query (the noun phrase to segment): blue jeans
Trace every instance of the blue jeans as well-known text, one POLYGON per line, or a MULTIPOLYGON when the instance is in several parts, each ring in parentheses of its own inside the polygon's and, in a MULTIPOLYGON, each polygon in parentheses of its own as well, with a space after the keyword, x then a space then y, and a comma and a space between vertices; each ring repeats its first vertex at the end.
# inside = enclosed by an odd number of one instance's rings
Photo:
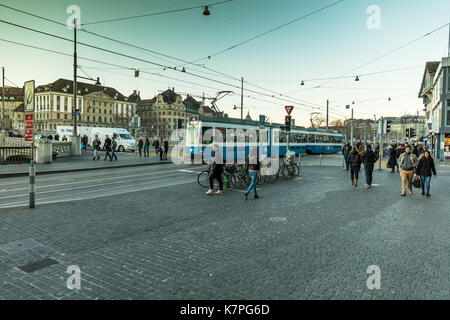
POLYGON ((422 187, 422 190, 424 190, 424 185, 425 187, 425 191, 428 195, 429 194, 430 188, 431 176, 420 176, 421 183, 422 187))
POLYGON ((258 173, 254 171, 249 171, 249 174, 251 178, 251 183, 249 187, 245 193, 245 194, 249 195, 252 189, 254 191, 254 195, 257 195, 256 191, 256 187, 258 175, 258 173))
POLYGON ((349 163, 350 155, 348 154, 344 154, 344 159, 346 166, 346 170, 349 170, 349 163))
POLYGON ((112 161, 114 157, 116 161, 117 159, 117 155, 116 157, 115 151, 113 148, 111 151, 111 161, 112 161))
POLYGON ((374 166, 372 165, 367 165, 365 164, 364 166, 366 182, 367 185, 371 185, 372 183, 372 176, 374 168, 374 166))

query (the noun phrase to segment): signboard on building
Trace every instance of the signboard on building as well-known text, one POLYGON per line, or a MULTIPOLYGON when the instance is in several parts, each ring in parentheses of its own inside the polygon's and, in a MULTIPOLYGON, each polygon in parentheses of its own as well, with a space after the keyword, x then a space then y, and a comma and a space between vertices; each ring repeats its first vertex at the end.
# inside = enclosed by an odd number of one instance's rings
POLYGON ((198 117, 194 116, 191 116, 189 119, 189 125, 194 126, 198 124, 198 117))
POLYGON ((259 127, 260 129, 264 129, 265 125, 265 115, 260 115, 259 118, 259 127))
POLYGON ((24 87, 24 112, 27 113, 34 113, 35 107, 35 93, 34 95, 35 88, 35 84, 34 80, 29 81, 25 82, 24 87))
POLYGON ((29 114, 25 114, 25 141, 29 141, 32 142, 34 139, 34 113, 27 113, 29 114))

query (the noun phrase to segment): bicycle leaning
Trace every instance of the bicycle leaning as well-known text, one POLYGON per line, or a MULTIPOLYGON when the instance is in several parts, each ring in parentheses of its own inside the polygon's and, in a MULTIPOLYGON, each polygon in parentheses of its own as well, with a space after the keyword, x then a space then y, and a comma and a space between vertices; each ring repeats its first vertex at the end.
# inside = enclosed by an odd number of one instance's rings
MULTIPOLYGON (((224 189, 230 191, 234 189, 236 185, 236 178, 233 172, 230 172, 231 170, 230 166, 224 166, 224 172, 222 172, 222 178, 224 189)), ((201 171, 197 178, 199 185, 206 188, 209 187, 209 178, 212 173, 212 167, 213 166, 209 165, 207 170, 201 171)), ((217 188, 219 186, 217 180, 214 180, 214 188, 217 188)))

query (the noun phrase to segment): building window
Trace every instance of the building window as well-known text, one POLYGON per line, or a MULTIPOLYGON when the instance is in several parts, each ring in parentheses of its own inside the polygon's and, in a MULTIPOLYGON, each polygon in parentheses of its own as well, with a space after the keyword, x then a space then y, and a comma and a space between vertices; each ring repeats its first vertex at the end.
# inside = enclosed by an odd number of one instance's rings
POLYGON ((446 125, 449 126, 450 126, 450 100, 448 100, 447 103, 447 121, 446 125))
POLYGON ((65 120, 67 120, 67 114, 65 114, 64 117, 65 120))

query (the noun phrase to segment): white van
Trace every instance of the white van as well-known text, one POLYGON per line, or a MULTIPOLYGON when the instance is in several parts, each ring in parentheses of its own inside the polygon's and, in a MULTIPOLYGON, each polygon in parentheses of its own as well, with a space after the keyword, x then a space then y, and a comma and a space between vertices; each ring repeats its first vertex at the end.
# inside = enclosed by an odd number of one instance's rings
POLYGON ((107 134, 110 138, 114 137, 117 144, 117 151, 121 152, 128 151, 135 151, 136 145, 135 147, 136 141, 127 130, 122 128, 92 128, 91 132, 89 137, 91 142, 97 134, 101 142, 101 148, 103 148, 104 142, 107 134))

